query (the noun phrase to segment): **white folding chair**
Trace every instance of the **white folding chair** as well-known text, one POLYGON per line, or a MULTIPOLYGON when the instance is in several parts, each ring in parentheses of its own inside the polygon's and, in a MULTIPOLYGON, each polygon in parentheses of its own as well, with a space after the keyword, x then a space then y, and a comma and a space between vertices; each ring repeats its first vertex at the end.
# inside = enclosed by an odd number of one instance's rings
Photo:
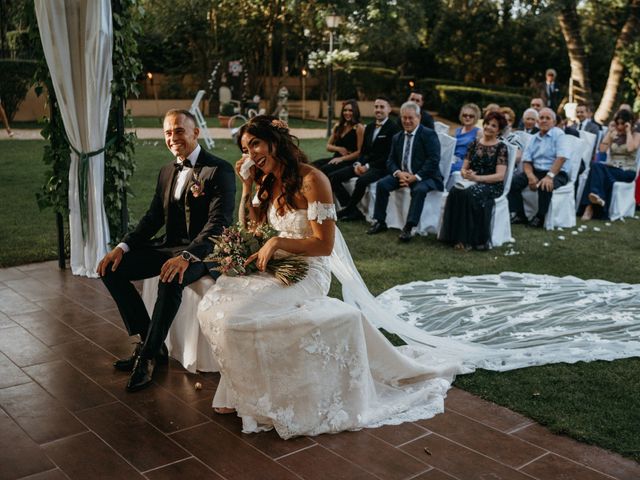
POLYGON ((444 134, 449 135, 449 131, 450 129, 448 125, 444 123, 439 121, 435 121, 434 124, 434 128, 436 132, 436 133, 440 133, 444 134))
POLYGON ((636 181, 640 172, 640 148, 636 155, 636 175, 633 182, 614 182, 612 192, 611 200, 608 212, 610 220, 614 221, 626 217, 633 217, 635 214, 635 197, 636 181))
MULTIPOLYGON (((517 131, 514 133, 517 133, 520 139, 520 143, 522 146, 522 151, 523 153, 527 146, 530 142, 533 137, 533 135, 528 133, 524 131, 517 131)), ((515 168, 514 166, 515 171, 520 172, 522 172, 522 162, 520 162, 515 168)))
POLYGON ((576 181, 577 182, 576 199, 576 212, 579 208, 580 202, 589 173, 593 154, 597 140, 597 135, 583 130, 579 132, 580 136, 586 143, 582 162, 585 167, 582 173, 580 173, 576 181))
POLYGON ((495 199, 495 204, 492 215, 491 224, 491 243, 493 247, 498 247, 511 240, 512 237, 511 232, 510 215, 508 201, 508 195, 514 171, 517 147, 507 143, 508 151, 508 163, 503 182, 504 186, 503 192, 501 196, 495 199))
MULTIPOLYGON (((570 135, 564 135, 561 140, 571 153, 569 158, 566 161, 570 162, 569 174, 569 179, 568 183, 553 191, 549 208, 545 220, 544 228, 551 231, 555 228, 570 228, 576 225, 575 189, 574 185, 578 174, 579 166, 585 151, 585 141, 580 138, 570 135)), ((538 199, 538 193, 525 188, 522 192, 525 210, 527 218, 531 218, 537 213, 538 199)))
POLYGON ((205 95, 205 90, 199 90, 193 102, 189 109, 190 112, 196 117, 197 125, 200 130, 201 135, 204 140, 206 146, 209 150, 213 149, 215 145, 214 141, 209 134, 206 122, 202 113, 199 107, 200 103, 205 95))

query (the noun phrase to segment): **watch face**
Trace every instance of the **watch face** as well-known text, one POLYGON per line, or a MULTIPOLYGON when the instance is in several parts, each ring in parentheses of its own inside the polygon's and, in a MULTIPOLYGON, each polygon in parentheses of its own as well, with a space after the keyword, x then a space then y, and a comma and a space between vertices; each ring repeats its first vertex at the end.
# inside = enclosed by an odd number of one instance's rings
POLYGON ((187 252, 183 252, 181 255, 183 259, 189 261, 190 259, 190 254, 187 252))

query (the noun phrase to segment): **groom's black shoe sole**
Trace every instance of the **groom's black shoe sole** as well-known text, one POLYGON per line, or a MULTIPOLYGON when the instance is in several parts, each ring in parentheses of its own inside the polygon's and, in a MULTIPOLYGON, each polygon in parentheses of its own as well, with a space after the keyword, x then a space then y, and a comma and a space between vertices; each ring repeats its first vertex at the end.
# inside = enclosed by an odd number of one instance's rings
MULTIPOLYGON (((127 358, 123 359, 119 359, 114 362, 113 365, 116 370, 127 372, 132 372, 134 368, 135 361, 139 354, 142 347, 142 343, 138 342, 131 356, 127 358)), ((168 352, 167 348, 163 342, 160 352, 156 355, 155 360, 156 365, 166 365, 168 362, 168 352)))

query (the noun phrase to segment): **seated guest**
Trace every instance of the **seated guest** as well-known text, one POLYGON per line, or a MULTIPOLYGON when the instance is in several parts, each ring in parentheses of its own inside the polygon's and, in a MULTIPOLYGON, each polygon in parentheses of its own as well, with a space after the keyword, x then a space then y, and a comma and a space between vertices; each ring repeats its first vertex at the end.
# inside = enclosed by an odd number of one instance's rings
POLYGON ((534 109, 538 114, 542 108, 544 105, 544 101, 542 98, 536 97, 537 98, 532 98, 530 101, 530 108, 534 109))
POLYGON ((365 193, 366 189, 370 184, 379 180, 387 174, 386 163, 391 147, 392 138, 400 129, 397 123, 389 119, 391 108, 389 98, 382 96, 377 96, 374 103, 374 111, 375 121, 366 126, 364 134, 364 141, 359 159, 352 165, 347 166, 333 173, 329 176, 334 194, 343 208, 338 213, 338 219, 347 221, 363 219, 364 217, 357 207, 365 193), (353 191, 350 196, 342 183, 354 177, 358 177, 353 191))
POLYGON ((615 126, 607 131, 600 145, 600 152, 609 151, 609 159, 604 163, 597 162, 592 164, 580 204, 585 207, 582 219, 586 221, 594 218, 607 218, 611 197, 614 182, 633 182, 636 174, 636 163, 635 159, 638 146, 638 138, 640 134, 633 132, 634 119, 632 113, 627 110, 620 110, 614 118, 615 126))
POLYGON ((479 117, 476 123, 476 126, 481 130, 483 126, 483 122, 484 116, 486 116, 489 112, 496 111, 500 111, 500 107, 501 106, 496 103, 488 103, 482 110, 481 117, 479 117))
POLYGON ((561 141, 565 135, 562 130, 554 126, 556 119, 555 113, 550 108, 543 108, 540 112, 538 120, 539 132, 535 134, 525 149, 522 156, 523 172, 514 174, 508 197, 511 216, 511 223, 526 223, 522 194, 522 190, 527 187, 531 190, 538 191, 538 212, 529 223, 530 227, 542 228, 549 207, 553 190, 568 183, 570 164, 566 161, 571 154, 561 141))
POLYGON ((531 135, 538 133, 539 130, 537 126, 538 118, 538 112, 535 108, 530 108, 524 111, 521 121, 522 125, 520 129, 526 133, 533 134, 531 135))
POLYGON ((476 139, 482 130, 476 126, 476 122, 480 119, 480 109, 475 103, 469 103, 462 106, 459 117, 462 126, 455 129, 454 135, 456 139, 456 144, 454 152, 454 162, 451 167, 451 173, 460 170, 464 161, 469 144, 476 139))
POLYGON ((576 115, 578 122, 575 126, 578 131, 586 131, 595 135, 599 135, 602 129, 602 125, 593 119, 592 113, 590 105, 583 103, 578 103, 576 107, 576 115))
POLYGON ((328 176, 332 173, 348 165, 351 165, 359 156, 364 136, 364 127, 360 122, 360 113, 357 100, 348 100, 343 103, 339 122, 334 127, 326 147, 329 152, 334 152, 332 157, 318 160, 312 163, 314 166, 322 171, 328 176))
POLYGON ((580 136, 578 131, 575 127, 570 125, 568 120, 564 112, 560 111, 561 112, 556 113, 556 126, 561 129, 562 129, 565 134, 574 136, 579 138, 580 136))
POLYGON ((404 132, 399 132, 393 137, 391 149, 387 162, 387 175, 376 184, 376 197, 374 215, 375 222, 367 233, 376 234, 387 230, 386 219, 386 213, 390 192, 407 186, 411 193, 411 201, 405 224, 399 237, 400 241, 406 242, 410 241, 413 227, 418 226, 427 193, 432 190, 443 191, 443 178, 439 168, 440 158, 440 144, 436 132, 420 124, 420 108, 415 102, 406 102, 401 106, 400 115, 404 132))
MULTIPOLYGON (((415 89, 410 92, 407 102, 413 102, 417 104, 420 108, 421 112, 420 123, 426 127, 431 129, 435 129, 434 120, 432 116, 426 111, 424 104, 424 95, 422 91, 415 89)), ((399 128, 402 129, 402 120, 398 118, 399 128)))
POLYGON ((523 148, 522 138, 520 137, 513 128, 515 120, 515 112, 509 107, 500 107, 500 113, 505 117, 506 125, 502 131, 498 136, 498 139, 512 145, 517 146, 516 159, 516 165, 520 164, 523 148))
POLYGON ((498 135, 507 125, 505 117, 499 112, 489 112, 483 119, 483 135, 470 143, 461 172, 462 177, 469 182, 476 182, 464 188, 464 183, 451 189, 447 198, 439 239, 453 245, 457 249, 485 249, 490 246, 491 230, 491 221, 495 198, 499 197, 503 191, 503 183, 508 161, 508 149, 505 143, 498 139, 498 135))

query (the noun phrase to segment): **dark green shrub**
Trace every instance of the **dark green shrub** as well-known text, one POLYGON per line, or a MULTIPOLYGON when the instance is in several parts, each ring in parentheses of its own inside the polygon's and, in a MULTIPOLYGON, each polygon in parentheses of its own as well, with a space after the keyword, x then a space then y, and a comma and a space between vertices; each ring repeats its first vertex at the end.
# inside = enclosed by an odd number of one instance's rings
POLYGON ((483 88, 452 85, 436 85, 435 88, 438 93, 440 103, 438 110, 440 115, 450 120, 457 121, 460 109, 466 103, 475 103, 481 108, 490 103, 496 103, 502 106, 508 106, 514 110, 518 117, 529 105, 530 97, 527 95, 483 88))
POLYGON ((5 110, 9 119, 12 120, 20 104, 24 99, 29 89, 33 82, 33 77, 36 67, 36 62, 32 60, 22 60, 0 59, 0 97, 5 110))

